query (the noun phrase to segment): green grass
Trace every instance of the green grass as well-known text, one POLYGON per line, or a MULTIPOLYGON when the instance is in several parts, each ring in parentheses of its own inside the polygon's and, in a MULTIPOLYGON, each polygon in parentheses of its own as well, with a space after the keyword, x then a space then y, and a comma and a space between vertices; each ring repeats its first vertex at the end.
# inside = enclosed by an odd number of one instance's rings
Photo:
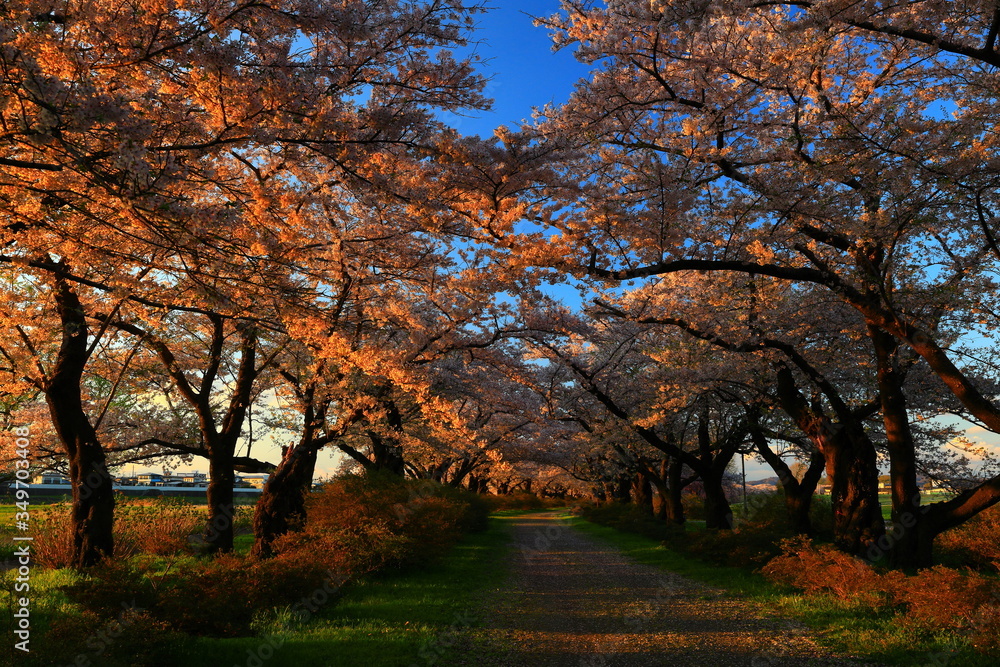
MULTIPOLYGON (((288 608, 263 610, 253 624, 258 636, 226 639, 172 634, 155 636, 155 645, 139 626, 104 647, 92 634, 83 642, 77 637, 58 651, 70 655, 78 653, 79 664, 140 667, 222 667, 265 664, 269 666, 368 667, 453 664, 475 635, 464 630, 475 626, 482 598, 506 578, 511 541, 507 518, 491 518, 488 531, 467 535, 442 558, 425 566, 382 572, 353 582, 321 604, 305 619, 296 618, 288 608)), ((43 642, 62 643, 61 639, 46 634, 52 618, 79 613, 59 587, 85 576, 70 570, 37 570, 31 576, 33 647, 43 642)), ((12 574, 0 576, 0 617, 7 617, 0 625, 10 623, 12 574)), ((25 665, 66 664, 69 660, 53 663, 36 652, 25 665)), ((0 649, 0 665, 16 658, 8 645, 6 654, 0 649)), ((248 536, 237 536, 237 547, 249 549, 248 536)), ((164 567, 173 567, 171 559, 163 559, 164 567)), ((112 626, 102 623, 93 632, 112 626)))
MULTIPOLYGON (((921 504, 925 506, 938 502, 949 500, 956 494, 942 491, 935 491, 933 492, 925 492, 921 494, 921 504)), ((887 521, 891 520, 892 508, 892 496, 888 493, 883 492, 879 494, 879 501, 883 518, 887 521)))
MULTIPOLYGON (((22 511, 12 503, 0 504, 0 560, 6 560, 13 557, 15 549, 14 535, 31 535, 30 527, 28 532, 18 530, 15 525, 15 513, 22 511)), ((32 519, 36 517, 35 511, 49 509, 50 503, 29 504, 28 508, 29 516, 29 528, 31 525, 32 519)))
POLYGON ((238 534, 234 536, 234 552, 241 555, 249 554, 254 544, 254 535, 250 533, 245 534, 238 534))
POLYGON ((185 640, 172 651, 177 663, 192 667, 218 667, 222 665, 245 665, 255 653, 260 657, 273 651, 273 657, 265 662, 272 666, 309 664, 324 667, 355 666, 368 667, 448 664, 453 662, 461 650, 461 642, 455 643, 453 632, 474 625, 479 602, 487 590, 500 584, 505 576, 510 537, 503 518, 492 518, 488 531, 468 536, 440 561, 422 569, 382 573, 349 585, 340 601, 323 606, 311 619, 301 626, 290 625, 280 611, 262 616, 260 626, 262 637, 233 639, 198 638, 185 640), (268 636, 281 645, 276 649, 266 646, 268 636))
POLYGON ((776 585, 749 569, 719 566, 700 561, 669 548, 656 540, 591 523, 579 517, 567 515, 562 517, 583 533, 616 546, 626 555, 640 562, 727 590, 736 595, 765 604, 786 616, 798 619, 814 630, 823 645, 835 652, 893 665, 947 665, 951 667, 989 667, 997 664, 997 656, 985 656, 976 652, 961 640, 945 635, 933 636, 906 630, 893 623, 893 613, 879 613, 828 595, 803 595, 788 588, 776 585))

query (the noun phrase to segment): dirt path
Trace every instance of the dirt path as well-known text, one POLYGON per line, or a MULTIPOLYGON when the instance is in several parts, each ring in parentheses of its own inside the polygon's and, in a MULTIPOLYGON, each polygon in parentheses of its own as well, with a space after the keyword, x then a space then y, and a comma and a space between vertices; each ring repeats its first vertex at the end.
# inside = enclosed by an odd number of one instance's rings
POLYGON ((591 540, 558 521, 554 512, 523 517, 515 523, 516 557, 509 582, 485 604, 486 627, 479 643, 484 647, 464 663, 481 667, 556 666, 595 667, 664 665, 710 667, 859 664, 829 655, 812 642, 805 627, 768 613, 758 605, 732 597, 725 592, 627 559, 612 547, 591 540))

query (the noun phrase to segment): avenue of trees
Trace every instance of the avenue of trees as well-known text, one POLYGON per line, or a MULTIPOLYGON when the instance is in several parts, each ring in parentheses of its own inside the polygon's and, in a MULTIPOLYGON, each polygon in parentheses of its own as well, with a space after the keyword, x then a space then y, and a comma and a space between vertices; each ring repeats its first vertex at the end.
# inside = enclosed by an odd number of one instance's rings
POLYGON ((700 487, 709 529, 733 526, 724 478, 739 455, 754 455, 775 469, 794 530, 809 534, 809 503, 823 474, 830 481, 837 547, 862 556, 887 533, 877 494, 882 469, 891 475, 893 563, 901 567, 930 565, 934 538, 1000 501, 999 472, 962 454, 958 417, 1000 434, 994 306, 1000 265, 999 2, 631 0, 564 2, 560 13, 537 21, 594 70, 563 105, 541 108, 532 124, 485 138, 461 136, 440 118, 489 108, 475 58, 460 59, 485 8, 455 0, 274 0, 265 4, 226 0, 13 0, 0 6, 0 410, 10 427, 30 424, 37 466, 65 465, 73 484, 74 561, 82 568, 113 554, 114 466, 168 456, 207 460, 210 473, 206 540, 214 553, 232 550, 233 478, 238 471, 271 473, 254 517, 255 557, 269 557, 275 540, 300 524, 320 449, 334 447, 359 467, 488 491, 590 492, 651 506, 654 493, 664 521, 685 523, 684 488, 700 487), (927 504, 918 485, 925 477, 953 483, 955 497, 927 504), (267 460, 252 448, 263 431, 284 441, 281 460, 267 460), (572 307, 550 298, 552 284, 582 296, 572 307))

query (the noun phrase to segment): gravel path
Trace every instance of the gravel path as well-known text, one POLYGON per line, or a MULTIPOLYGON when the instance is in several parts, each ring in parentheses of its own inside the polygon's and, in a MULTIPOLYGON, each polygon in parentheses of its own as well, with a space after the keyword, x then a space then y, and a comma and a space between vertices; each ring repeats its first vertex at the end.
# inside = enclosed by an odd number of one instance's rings
POLYGON ((629 560, 612 547, 591 540, 558 521, 554 512, 523 517, 515 523, 516 558, 508 584, 484 604, 485 628, 476 644, 480 647, 463 662, 478 667, 561 666, 590 667, 635 666, 713 666, 856 665, 860 663, 832 656, 817 646, 804 626, 767 612, 761 605, 738 599, 718 589, 629 560))

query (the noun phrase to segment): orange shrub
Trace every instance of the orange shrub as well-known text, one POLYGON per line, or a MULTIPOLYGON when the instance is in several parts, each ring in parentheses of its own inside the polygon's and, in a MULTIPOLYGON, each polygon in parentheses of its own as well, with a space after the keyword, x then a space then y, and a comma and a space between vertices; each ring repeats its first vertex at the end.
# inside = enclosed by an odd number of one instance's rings
POLYGON ((116 499, 115 520, 115 556, 126 557, 139 553, 158 555, 169 555, 190 550, 189 537, 202 531, 206 521, 204 509, 180 499, 169 498, 153 499, 136 499, 120 496, 116 499))
POLYGON ((781 541, 783 553, 769 561, 761 570, 764 575, 773 581, 793 586, 809 593, 829 592, 843 599, 852 599, 878 607, 888 601, 887 581, 866 562, 828 545, 814 545, 806 536, 798 536, 781 541))
POLYGON ((907 609, 899 619, 903 625, 930 630, 945 629, 958 630, 970 628, 979 611, 994 598, 992 591, 994 582, 980 574, 973 572, 964 572, 938 565, 924 570, 913 576, 898 575, 893 577, 893 594, 896 602, 907 609))
POLYGON ((325 485, 322 490, 309 496, 307 510, 307 521, 303 531, 286 535, 275 544, 279 555, 290 558, 294 552, 308 552, 310 557, 319 559, 328 567, 337 568, 358 574, 390 565, 401 565, 426 561, 440 555, 458 539, 465 528, 478 527, 480 512, 485 519, 486 509, 477 507, 469 495, 427 480, 403 480, 397 477, 369 474, 364 476, 346 475, 325 485))
MULTIPOLYGON (((125 558, 140 554, 167 555, 190 551, 189 536, 201 532, 205 522, 205 510, 178 499, 135 499, 119 496, 116 500, 114 530, 115 556, 125 558)), ((64 503, 37 510, 33 516, 35 538, 33 547, 34 561, 45 568, 69 567, 72 561, 71 504, 64 503)))
POLYGON ((984 652, 1000 652, 1000 589, 994 589, 994 594, 992 600, 977 609, 970 622, 970 639, 973 646, 984 652))
POLYGON ((936 538, 934 546, 945 562, 960 564, 996 572, 1000 569, 1000 504, 982 512, 960 526, 945 532, 936 538))
POLYGON ((44 508, 37 509, 32 515, 34 538, 32 545, 32 557, 35 564, 52 569, 69 567, 72 563, 73 545, 73 534, 70 523, 71 507, 68 503, 64 503, 44 508))
POLYGON ((976 649, 986 652, 1000 650, 1000 581, 974 571, 962 571, 940 565, 922 570, 912 577, 896 570, 880 574, 865 562, 826 546, 815 546, 806 537, 783 540, 784 553, 770 561, 761 571, 771 580, 790 585, 809 593, 824 592, 831 593, 843 599, 878 608, 895 607, 899 612, 893 621, 902 627, 926 631, 949 631, 967 636, 976 649))
POLYGON ((140 556, 126 561, 111 561, 88 571, 86 576, 63 590, 69 598, 80 605, 85 613, 106 619, 121 613, 123 600, 163 627, 198 635, 235 636, 251 634, 251 623, 259 611, 275 607, 290 606, 312 611, 335 600, 346 577, 340 572, 324 572, 318 563, 307 560, 275 559, 260 561, 241 556, 227 555, 209 559, 188 558, 176 560, 164 569, 160 560, 140 556))

